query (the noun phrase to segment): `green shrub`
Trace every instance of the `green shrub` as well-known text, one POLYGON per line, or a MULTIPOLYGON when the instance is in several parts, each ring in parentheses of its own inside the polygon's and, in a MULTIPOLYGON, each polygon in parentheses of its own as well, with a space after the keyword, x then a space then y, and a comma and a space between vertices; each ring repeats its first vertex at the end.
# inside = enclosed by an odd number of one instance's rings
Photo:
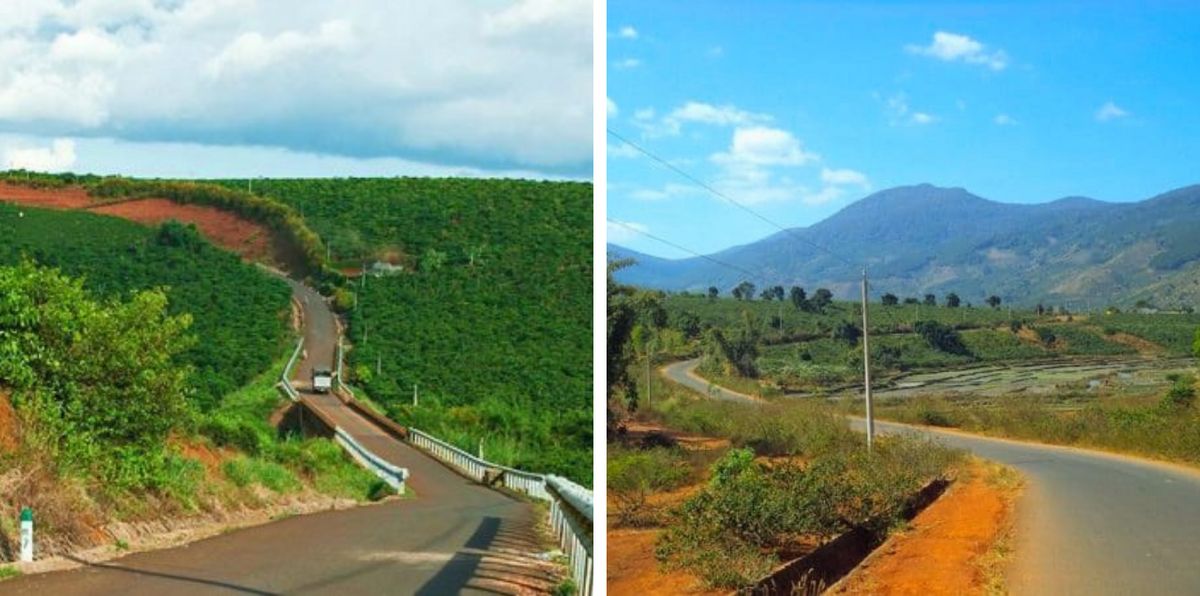
POLYGON ((227 461, 222 464, 222 471, 229 480, 239 487, 245 487, 251 484, 259 484, 274 492, 290 492, 300 488, 300 483, 288 469, 277 463, 256 458, 242 456, 227 461))
POLYGON ((612 448, 607 456, 607 489, 614 501, 618 526, 637 526, 652 525, 658 521, 658 512, 648 507, 647 500, 651 494, 669 490, 681 486, 688 476, 688 467, 677 450, 668 448, 657 448, 642 450, 628 450, 612 448))

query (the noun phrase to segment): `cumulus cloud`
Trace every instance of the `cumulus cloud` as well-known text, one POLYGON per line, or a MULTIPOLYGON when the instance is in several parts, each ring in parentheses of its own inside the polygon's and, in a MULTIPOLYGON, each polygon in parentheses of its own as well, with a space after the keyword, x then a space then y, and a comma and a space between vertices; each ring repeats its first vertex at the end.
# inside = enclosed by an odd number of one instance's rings
POLYGON ((462 0, 363 1, 339 4, 225 0, 7 0, 0 33, 0 127, 15 133, 49 136, 103 136, 135 141, 189 142, 222 145, 258 145, 354 157, 394 157, 489 168, 520 168, 585 175, 591 171, 592 36, 590 0, 503 0, 487 3, 462 0))
POLYGON ((606 110, 607 118, 613 118, 617 116, 619 112, 619 108, 615 101, 610 98, 606 97, 606 110))
POLYGON ((1005 113, 1000 113, 993 118, 993 122, 997 125, 1002 126, 1006 126, 1015 124, 1018 122, 1013 118, 1005 113))
POLYGON ((789 132, 781 129, 762 126, 736 128, 729 150, 712 156, 713 161, 726 166, 737 167, 780 166, 794 166, 803 165, 820 157, 804 149, 800 141, 789 132))
POLYGON ((626 58, 613 62, 613 66, 618 69, 625 70, 636 68, 641 65, 641 61, 636 58, 626 58))
POLYGON ((7 169, 21 169, 45 172, 61 172, 69 170, 76 162, 75 142, 70 139, 55 139, 49 147, 15 147, 4 150, 4 161, 7 169))
POLYGON ((1097 109, 1094 115, 1096 120, 1101 122, 1105 122, 1116 119, 1127 117, 1130 114, 1125 110, 1121 108, 1111 101, 1108 101, 1097 109))
POLYGON ((637 31, 634 27, 629 25, 625 25, 620 28, 618 32, 618 37, 628 39, 636 39, 640 36, 637 31))
POLYGON ((719 105, 694 100, 686 102, 667 112, 656 120, 656 111, 651 108, 639 109, 635 114, 635 123, 641 128, 644 135, 652 137, 661 136, 679 135, 687 124, 699 124, 708 126, 725 127, 743 126, 771 122, 771 116, 748 111, 729 104, 719 105))
POLYGON ((911 53, 930 57, 947 62, 961 61, 965 63, 982 65, 997 71, 1005 69, 1008 64, 1008 57, 1003 50, 989 51, 985 45, 969 36, 942 31, 934 32, 932 40, 928 46, 910 45, 906 46, 906 50, 911 53))

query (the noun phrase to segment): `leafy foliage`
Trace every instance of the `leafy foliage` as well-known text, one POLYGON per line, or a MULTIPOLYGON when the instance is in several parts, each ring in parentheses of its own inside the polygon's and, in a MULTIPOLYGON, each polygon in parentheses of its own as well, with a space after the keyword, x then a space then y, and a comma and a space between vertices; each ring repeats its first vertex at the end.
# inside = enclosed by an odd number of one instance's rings
POLYGON ((59 268, 66 275, 82 277, 85 289, 100 297, 125 298, 138 291, 163 287, 169 314, 190 314, 195 342, 176 356, 177 362, 191 366, 189 384, 196 389, 191 397, 201 410, 212 409, 226 393, 230 393, 264 370, 281 350, 286 332, 285 314, 291 297, 287 285, 207 243, 192 227, 170 222, 155 230, 123 220, 81 212, 48 211, 0 204, 0 263, 16 264, 26 257, 41 265, 59 268))
POLYGON ((105 481, 107 489, 155 488, 166 490, 178 461, 165 448, 166 437, 189 418, 186 371, 175 364, 173 358, 187 346, 188 315, 168 316, 164 293, 152 290, 134 294, 128 302, 98 302, 88 296, 81 283, 53 270, 41 269, 28 262, 0 270, 0 345, 0 383, 13 387, 16 405, 34 416, 36 440, 59 457, 55 461, 67 472, 89 473, 105 481))
POLYGON ((968 351, 957 331, 950 327, 934 321, 920 321, 914 326, 917 332, 931 347, 950 354, 969 355, 968 351))
POLYGON ((396 419, 475 451, 482 439, 486 456, 501 463, 566 475, 582 482, 591 482, 592 324, 592 188, 590 184, 509 180, 395 178, 391 179, 255 180, 254 191, 287 203, 323 240, 334 262, 353 266, 380 259, 404 267, 400 274, 359 280, 356 304, 349 304, 350 370, 370 372, 356 381, 396 419), (419 406, 411 406, 413 386, 418 384, 419 406))
POLYGON ((618 525, 627 526, 649 525, 658 521, 658 511, 648 506, 647 500, 651 494, 680 487, 688 477, 688 467, 676 449, 661 447, 643 450, 628 450, 610 447, 607 459, 607 490, 613 497, 618 525))

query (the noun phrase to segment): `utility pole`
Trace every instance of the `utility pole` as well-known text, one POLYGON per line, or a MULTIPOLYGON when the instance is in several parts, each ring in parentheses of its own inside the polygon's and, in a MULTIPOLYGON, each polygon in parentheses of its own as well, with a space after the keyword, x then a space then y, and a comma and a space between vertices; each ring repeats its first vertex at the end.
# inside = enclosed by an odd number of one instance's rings
POLYGON ((649 340, 648 337, 644 339, 644 350, 646 357, 646 385, 647 407, 650 408, 652 403, 651 382, 651 357, 649 349, 649 340))
POLYGON ((869 336, 868 297, 868 284, 867 271, 864 266, 861 292, 862 304, 863 338, 864 372, 864 387, 865 391, 867 442, 868 452, 871 452, 873 445, 874 425, 871 392, 870 369, 869 336))

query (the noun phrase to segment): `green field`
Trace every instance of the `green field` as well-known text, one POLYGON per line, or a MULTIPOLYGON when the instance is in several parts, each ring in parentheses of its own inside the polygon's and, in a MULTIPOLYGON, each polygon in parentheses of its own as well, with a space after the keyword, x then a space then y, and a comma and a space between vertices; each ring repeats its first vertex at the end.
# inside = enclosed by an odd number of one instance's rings
POLYGON ((335 263, 351 267, 383 257, 405 268, 401 275, 369 278, 352 286, 360 299, 349 313, 350 367, 354 381, 395 418, 475 451, 482 439, 485 456, 501 463, 565 475, 590 484, 592 464, 591 269, 592 189, 591 184, 494 180, 404 179, 255 180, 254 192, 277 198, 293 207, 324 240, 335 263), (420 386, 420 406, 411 407, 413 384, 420 386))
POLYGON ((193 367, 189 385, 194 388, 193 403, 204 411, 213 408, 225 394, 234 391, 265 370, 283 350, 287 335, 286 315, 291 290, 285 284, 210 244, 184 227, 173 235, 124 220, 82 212, 51 211, 0 204, 0 265, 12 265, 26 258, 40 265, 59 268, 67 275, 85 278, 84 287, 97 296, 127 299, 133 291, 166 286, 171 314, 189 313, 192 318, 191 333, 198 339, 183 355, 181 363, 193 367))

